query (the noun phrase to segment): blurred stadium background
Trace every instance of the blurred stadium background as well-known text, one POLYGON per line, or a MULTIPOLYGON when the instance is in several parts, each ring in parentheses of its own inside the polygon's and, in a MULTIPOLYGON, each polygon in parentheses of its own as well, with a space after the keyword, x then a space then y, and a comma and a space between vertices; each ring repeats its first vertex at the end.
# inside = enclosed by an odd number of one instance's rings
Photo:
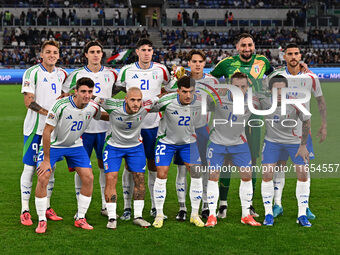
MULTIPOLYGON (((339 50, 340 42, 339 26, 340 8, 340 0, 309 1, 305 0, 280 0, 276 1, 260 0, 248 0, 244 1, 234 0, 174 0, 152 1, 130 0, 68 1, 61 0, 47 1, 24 0, 20 1, 0 1, 1 8, 0 13, 1 30, 0 35, 0 68, 25 68, 38 62, 41 42, 47 39, 54 39, 62 42, 60 66, 74 68, 84 63, 82 48, 88 40, 98 39, 105 47, 105 59, 126 49, 132 49, 139 38, 147 37, 154 42, 155 50, 154 60, 169 66, 173 64, 186 66, 186 52, 193 47, 205 50, 208 56, 207 67, 212 67, 220 60, 235 53, 234 46, 235 36, 243 32, 250 32, 255 38, 257 53, 265 55, 275 67, 282 64, 282 49, 288 42, 295 42, 303 47, 303 59, 310 67, 340 66, 339 50), (157 23, 152 21, 155 10, 157 23)), ((135 60, 136 55, 132 54, 114 65, 118 67, 135 60)))
MULTIPOLYGON (((105 46, 104 64, 113 55, 133 48, 139 38, 147 37, 153 41, 155 49, 154 60, 169 66, 174 64, 186 66, 186 52, 193 48, 203 49, 207 54, 207 68, 211 68, 220 60, 235 53, 234 40, 239 33, 250 32, 255 39, 257 53, 266 55, 274 67, 282 65, 282 49, 292 41, 302 46, 303 59, 320 78, 335 81, 340 79, 340 36, 339 32, 340 18, 340 0, 309 1, 305 0, 163 0, 158 1, 144 0, 95 0, 30 0, 8 1, 0 0, 0 83, 20 84, 22 75, 25 69, 39 62, 40 44, 47 39, 56 39, 62 44, 60 66, 70 70, 86 64, 82 51, 86 41, 97 39, 105 46), (153 21, 153 14, 157 21, 153 21)), ((229 218, 212 230, 194 228, 187 223, 178 223, 174 220, 177 210, 174 180, 176 171, 169 172, 169 193, 165 207, 170 218, 162 231, 138 229, 127 223, 119 223, 119 229, 114 232, 105 230, 106 219, 99 215, 98 170, 94 165, 95 180, 93 200, 88 214, 89 222, 94 223, 95 230, 90 233, 79 231, 72 226, 75 203, 73 178, 65 172, 66 166, 64 161, 57 167, 55 192, 52 199, 56 209, 65 217, 63 223, 50 223, 47 235, 37 238, 34 232, 34 226, 26 228, 19 223, 20 202, 19 181, 21 172, 22 128, 25 110, 19 86, 0 86, 2 98, 0 102, 1 137, 0 166, 0 192, 1 196, 0 241, 4 254, 39 253, 60 254, 126 253, 139 254, 181 254, 252 253, 256 254, 281 253, 318 253, 337 254, 340 247, 338 216, 339 196, 339 179, 312 179, 311 205, 318 217, 311 230, 298 228, 296 224, 295 179, 287 180, 287 189, 284 194, 285 206, 285 216, 279 219, 274 229, 263 228, 253 229, 243 226, 239 222, 240 209, 238 195, 238 179, 232 179, 229 218)), ((329 122, 329 135, 325 143, 318 144, 315 136, 315 149, 319 156, 315 163, 339 163, 337 150, 339 139, 336 130, 339 124, 338 108, 339 83, 322 83, 328 108, 329 122)), ((137 59, 132 50, 130 55, 118 62, 109 62, 111 66, 118 68, 137 59)), ((315 102, 312 102, 313 124, 314 136, 319 127, 320 120, 315 102)), ((263 217, 262 201, 260 197, 260 181, 258 181, 255 204, 263 217)), ((147 193, 144 213, 147 220, 151 221, 148 211, 150 201, 147 193)), ((30 198, 34 224, 37 220, 34 207, 34 199, 30 198)), ((122 210, 122 197, 119 195, 118 215, 122 210)))

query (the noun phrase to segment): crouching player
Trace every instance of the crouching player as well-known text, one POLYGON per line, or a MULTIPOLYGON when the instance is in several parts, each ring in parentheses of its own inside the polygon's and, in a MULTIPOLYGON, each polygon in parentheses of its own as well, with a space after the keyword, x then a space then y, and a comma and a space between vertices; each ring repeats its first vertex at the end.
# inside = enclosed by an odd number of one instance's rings
POLYGON ((237 167, 240 172, 241 180, 239 190, 239 194, 241 202, 242 212, 241 223, 253 226, 260 226, 261 224, 255 221, 250 212, 251 203, 253 195, 251 161, 251 156, 245 135, 245 126, 247 121, 251 114, 247 105, 247 92, 249 87, 247 75, 240 72, 236 72, 231 77, 231 84, 241 89, 245 99, 245 113, 242 115, 233 115, 233 97, 229 89, 226 95, 222 99, 221 105, 217 105, 213 106, 214 110, 214 118, 213 120, 214 126, 210 134, 209 143, 207 150, 207 159, 210 170, 210 175, 208 183, 207 194, 210 214, 205 225, 207 227, 214 227, 217 223, 216 212, 219 193, 218 182, 220 175, 219 169, 222 169, 224 161, 226 155, 230 155, 232 160, 233 165, 237 167))
POLYGON ((195 81, 189 77, 185 76, 178 80, 178 85, 177 93, 171 93, 161 98, 153 110, 165 111, 160 123, 157 136, 157 143, 155 153, 155 159, 157 170, 157 176, 154 187, 154 197, 157 213, 153 226, 157 228, 162 228, 164 219, 163 208, 166 195, 166 185, 168 172, 173 156, 177 152, 183 161, 190 173, 191 178, 190 193, 191 206, 192 208, 190 222, 199 227, 205 226, 198 214, 202 193, 202 180, 199 166, 201 162, 195 136, 195 128, 194 124, 200 116, 201 108, 201 102, 197 100, 195 93, 195 81))
MULTIPOLYGON (((295 165, 297 175, 296 196, 298 204, 298 222, 301 226, 308 227, 312 227, 306 215, 306 210, 308 206, 309 194, 309 185, 307 181, 308 177, 308 168, 304 166, 309 160, 309 153, 307 149, 307 141, 310 128, 310 116, 303 114, 299 109, 292 105, 287 105, 287 111, 285 115, 281 115, 281 92, 282 88, 288 87, 288 81, 283 75, 276 75, 269 80, 269 89, 277 88, 278 92, 278 106, 274 113, 265 116, 266 132, 263 149, 263 178, 261 187, 261 191, 265 210, 265 219, 263 225, 272 226, 274 222, 272 203, 274 194, 273 171, 282 154, 288 154, 295 165), (300 126, 293 127, 293 122, 297 123, 298 118, 302 121, 302 138, 299 137, 300 126), (286 123, 283 127, 283 121, 286 123)), ((260 99, 260 104, 262 109, 269 109, 272 105, 272 97, 260 99)))
POLYGON ((140 137, 143 120, 152 107, 158 100, 158 98, 142 102, 142 93, 140 89, 136 87, 131 87, 127 92, 125 100, 96 98, 95 101, 99 103, 110 115, 110 132, 107 138, 107 143, 103 151, 104 168, 106 177, 105 196, 108 215, 108 219, 107 228, 112 229, 116 229, 117 225, 116 215, 117 201, 117 194, 116 187, 118 175, 122 160, 124 158, 132 174, 134 182, 134 189, 133 191, 134 201, 133 205, 134 209, 134 218, 133 223, 142 227, 149 227, 150 223, 146 221, 142 218, 142 214, 144 206, 145 188, 144 183, 144 179, 146 164, 146 159, 143 145, 140 137))
POLYGON ((39 219, 38 227, 34 230, 38 233, 45 233, 47 228, 46 214, 47 200, 46 188, 50 177, 53 165, 65 157, 69 168, 74 168, 81 178, 82 184, 78 201, 78 211, 74 226, 81 228, 90 230, 94 228, 86 222, 85 216, 91 201, 93 186, 93 175, 90 160, 83 146, 82 140, 80 137, 89 124, 92 118, 98 119, 101 117, 100 108, 97 104, 90 102, 93 93, 94 83, 90 78, 80 78, 77 82, 74 96, 70 96, 56 101, 50 110, 47 116, 46 123, 43 133, 43 150, 40 151, 37 162, 38 167, 37 170, 38 180, 35 193, 35 201, 36 209, 39 219))

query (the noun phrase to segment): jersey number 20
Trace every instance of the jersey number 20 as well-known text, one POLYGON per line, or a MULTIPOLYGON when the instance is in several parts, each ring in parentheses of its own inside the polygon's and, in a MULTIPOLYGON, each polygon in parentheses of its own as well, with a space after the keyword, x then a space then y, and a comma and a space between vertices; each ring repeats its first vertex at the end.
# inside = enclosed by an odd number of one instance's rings
POLYGON ((77 131, 81 130, 81 129, 83 125, 83 121, 78 121, 80 122, 74 121, 73 120, 73 124, 71 128, 71 131, 75 131, 79 130, 77 131))

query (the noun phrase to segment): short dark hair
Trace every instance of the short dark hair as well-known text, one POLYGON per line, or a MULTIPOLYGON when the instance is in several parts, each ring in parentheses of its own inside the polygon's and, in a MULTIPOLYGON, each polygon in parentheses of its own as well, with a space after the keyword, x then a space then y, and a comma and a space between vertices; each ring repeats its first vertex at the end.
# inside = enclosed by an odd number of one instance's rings
POLYGON ((291 43, 289 44, 285 47, 285 51, 290 48, 298 48, 300 51, 300 47, 295 43, 291 43))
POLYGON ((136 44, 136 48, 138 49, 142 46, 145 45, 149 45, 147 46, 153 47, 153 45, 152 41, 146 38, 141 38, 141 40, 140 38, 136 44))
POLYGON ((184 76, 180 78, 177 83, 178 89, 181 89, 182 87, 186 88, 195 87, 195 80, 191 78, 188 76, 184 76))
POLYGON ((101 43, 97 40, 94 40, 89 42, 85 45, 84 49, 84 53, 88 53, 89 48, 94 46, 98 46, 100 47, 102 52, 103 52, 103 47, 101 43))
POLYGON ((60 46, 58 42, 53 40, 48 40, 44 41, 41 47, 41 53, 47 45, 51 45, 56 47, 56 49, 57 47, 59 51, 60 47, 60 46))
POLYGON ((288 82, 287 78, 282 75, 276 75, 272 77, 269 81, 269 90, 272 90, 273 86, 273 84, 279 82, 283 82, 285 83, 285 87, 288 87, 288 82))
POLYGON ((90 88, 93 88, 95 84, 94 85, 94 81, 90 78, 86 77, 82 77, 84 78, 80 78, 78 81, 77 79, 76 86, 77 91, 81 85, 82 86, 84 85, 90 88))
POLYGON ((248 82, 248 78, 247 74, 240 72, 236 72, 231 76, 230 81, 232 84, 233 79, 247 79, 248 82))
POLYGON ((194 49, 188 52, 188 61, 192 61, 191 60, 194 54, 195 55, 200 55, 203 59, 205 62, 206 58, 206 54, 203 52, 205 51, 194 49))
POLYGON ((237 43, 242 39, 247 38, 251 38, 254 42, 254 39, 252 35, 248 33, 240 33, 242 34, 238 35, 236 43, 237 43))

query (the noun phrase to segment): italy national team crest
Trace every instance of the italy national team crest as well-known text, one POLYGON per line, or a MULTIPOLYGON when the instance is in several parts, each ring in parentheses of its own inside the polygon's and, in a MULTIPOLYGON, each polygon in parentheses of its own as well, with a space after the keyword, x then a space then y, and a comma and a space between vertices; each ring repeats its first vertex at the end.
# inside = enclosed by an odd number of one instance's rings
POLYGON ((109 168, 108 163, 106 162, 104 162, 104 170, 108 170, 109 168))
POLYGON ((88 120, 91 118, 91 114, 89 113, 87 113, 85 119, 88 120))
POLYGON ((55 117, 56 116, 52 113, 49 113, 48 118, 49 119, 53 120, 55 117))
POLYGON ((106 74, 104 75, 105 81, 106 83, 110 82, 109 76, 106 74))
POLYGON ((155 160, 156 158, 156 163, 159 163, 160 162, 160 158, 161 157, 157 156, 156 156, 155 160))
POLYGON ((260 73, 260 69, 259 65, 255 65, 254 68, 255 73, 258 73, 256 74, 260 73))
POLYGON ((157 71, 153 71, 152 74, 154 80, 157 80, 158 76, 157 71))

